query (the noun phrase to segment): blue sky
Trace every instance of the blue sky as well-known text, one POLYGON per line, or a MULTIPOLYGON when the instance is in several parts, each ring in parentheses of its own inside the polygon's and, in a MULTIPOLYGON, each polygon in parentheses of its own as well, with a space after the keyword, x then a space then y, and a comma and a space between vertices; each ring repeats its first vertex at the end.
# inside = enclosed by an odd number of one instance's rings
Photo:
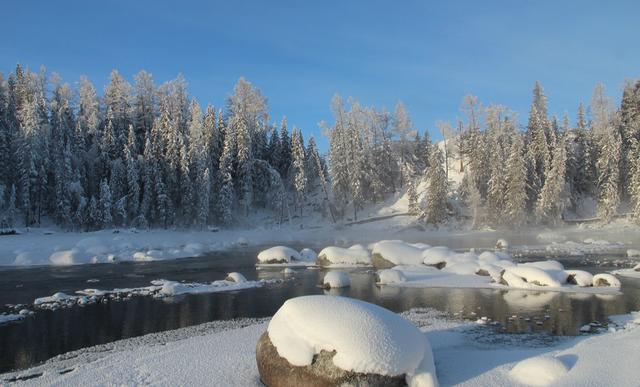
POLYGON ((636 27, 640 8, 639 1, 449 1, 149 1, 12 1, 2 3, 0 71, 6 74, 19 62, 36 70, 42 65, 61 75, 66 82, 74 83, 84 73, 101 89, 114 67, 129 79, 141 68, 151 72, 158 84, 181 73, 187 78, 190 92, 204 105, 209 101, 220 108, 239 76, 245 76, 267 96, 273 121, 285 116, 305 133, 321 137, 318 122, 331 119, 330 100, 334 93, 357 98, 361 103, 393 109, 397 100, 405 102, 416 128, 436 134, 435 122, 456 119, 464 94, 475 93, 484 104, 499 103, 519 112, 521 123, 525 123, 534 80, 540 80, 550 101, 550 112, 574 114, 580 100, 588 102, 594 84, 601 81, 617 101, 625 79, 640 77, 640 30, 636 27))

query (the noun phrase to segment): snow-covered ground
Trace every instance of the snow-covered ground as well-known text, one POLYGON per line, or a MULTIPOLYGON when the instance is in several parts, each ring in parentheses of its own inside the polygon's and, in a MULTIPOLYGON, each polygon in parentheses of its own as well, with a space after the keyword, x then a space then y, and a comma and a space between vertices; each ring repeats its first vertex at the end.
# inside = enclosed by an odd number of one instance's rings
MULTIPOLYGON (((640 340, 640 312, 613 318, 607 333, 555 339, 539 335, 508 335, 496 332, 492 327, 450 319, 440 313, 425 309, 407 311, 404 316, 425 332, 433 351, 438 379, 441 386, 509 386, 525 384, 539 385, 546 375, 556 375, 554 386, 637 386, 640 375, 638 347, 640 340), (562 363, 567 372, 558 372, 557 366, 562 363)), ((65 385, 99 386, 108 385, 155 385, 159 386, 194 385, 261 386, 255 359, 255 347, 259 337, 267 328, 268 320, 244 320, 214 322, 192 327, 149 335, 84 349, 56 357, 39 366, 17 372, 0 375, 0 381, 34 386, 65 385)))
MULTIPOLYGON (((630 259, 640 248, 640 227, 622 219, 606 227, 596 228, 581 226, 570 226, 554 230, 538 229, 517 231, 471 230, 464 223, 451 222, 439 228, 426 229, 412 217, 406 215, 408 203, 406 194, 398 194, 379 204, 370 206, 360 212, 359 220, 372 220, 365 223, 348 225, 342 224, 335 225, 313 214, 280 226, 264 225, 257 219, 253 224, 254 228, 213 231, 175 230, 139 230, 125 229, 90 232, 69 232, 44 228, 18 229, 19 235, 0 236, 0 266, 57 265, 162 260, 196 256, 211 252, 249 245, 304 244, 323 247, 333 245, 346 248, 355 244, 366 244, 382 240, 397 239, 418 243, 425 243, 436 246, 443 245, 453 248, 493 248, 498 239, 504 238, 510 243, 513 254, 525 256, 556 255, 578 256, 588 254, 614 253, 624 256, 630 251, 630 259)), ((299 252, 303 255, 300 263, 314 260, 308 252, 299 252)))

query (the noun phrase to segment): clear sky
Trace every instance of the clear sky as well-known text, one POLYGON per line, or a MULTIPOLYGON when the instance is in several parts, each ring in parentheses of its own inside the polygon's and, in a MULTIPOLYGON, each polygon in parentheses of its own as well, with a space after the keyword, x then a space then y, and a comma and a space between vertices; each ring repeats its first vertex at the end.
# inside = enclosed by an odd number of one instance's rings
POLYGON ((267 1, 160 1, 142 0, 120 1, 44 1, 10 0, 0 3, 0 71, 7 74, 18 62, 36 71, 42 64, 72 84, 84 73, 101 89, 106 83, 111 69, 117 69, 131 81, 134 74, 141 69, 151 72, 158 84, 182 72, 189 84, 189 90, 203 105, 210 102, 220 108, 239 76, 244 76, 267 95, 273 121, 287 115, 289 123, 321 138, 318 122, 331 119, 329 104, 334 93, 393 110, 397 100, 405 102, 416 128, 436 134, 435 122, 456 119, 464 94, 475 93, 484 104, 501 103, 520 113, 520 122, 525 123, 534 80, 540 80, 550 101, 550 112, 574 114, 580 100, 588 102, 594 83, 602 82, 617 101, 625 79, 640 77, 640 1, 267 1))

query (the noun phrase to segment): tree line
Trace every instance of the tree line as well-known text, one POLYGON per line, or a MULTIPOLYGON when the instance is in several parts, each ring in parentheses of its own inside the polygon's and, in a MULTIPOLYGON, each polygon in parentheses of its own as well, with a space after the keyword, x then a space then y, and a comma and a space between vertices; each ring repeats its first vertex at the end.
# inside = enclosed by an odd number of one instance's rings
POLYGON ((331 102, 333 121, 320 123, 330 143, 326 160, 318 150, 313 136, 305 143, 302 132, 295 127, 290 133, 285 118, 277 125, 270 120, 266 97, 242 77, 222 109, 201 105, 188 94, 186 81, 180 76, 159 86, 145 70, 136 74, 132 85, 115 70, 101 96, 90 81, 82 76, 76 89, 43 70, 37 73, 19 66, 5 79, 0 73, 0 227, 11 227, 19 221, 27 226, 38 226, 47 218, 65 229, 90 230, 119 226, 140 227, 202 227, 250 223, 253 214, 263 211, 275 222, 314 211, 334 220, 357 218, 366 205, 380 203, 399 193, 406 193, 410 213, 427 223, 439 224, 451 217, 470 217, 473 226, 518 227, 535 224, 558 225, 567 213, 588 214, 593 208, 606 223, 623 210, 640 219, 640 81, 625 84, 620 106, 615 108, 601 85, 596 86, 587 109, 580 103, 573 125, 566 115, 561 119, 549 113, 541 84, 535 83, 527 124, 520 127, 516 113, 501 105, 483 106, 476 96, 465 96, 461 109, 462 117, 454 123, 438 122, 442 141, 432 142, 428 130, 416 130, 404 105, 398 102, 394 112, 360 105, 355 99, 335 96, 331 102))
POLYGON ((269 122, 266 98, 243 77, 238 81, 224 109, 217 110, 210 105, 203 109, 195 98, 189 98, 186 81, 180 76, 157 87, 150 73, 142 71, 135 75, 132 86, 117 71, 113 71, 101 97, 88 79, 82 77, 76 89, 43 71, 36 73, 18 66, 5 80, 0 73, 0 225, 11 228, 19 218, 25 226, 38 226, 46 216, 65 229, 90 230, 119 226, 146 227, 203 227, 209 225, 225 226, 247 220, 253 212, 264 209, 273 211, 278 222, 305 207, 305 194, 319 189, 327 165, 318 152, 314 138, 305 143, 301 132, 294 127, 290 135, 285 118, 279 127, 269 122))
POLYGON ((640 221, 640 81, 625 84, 620 106, 616 109, 601 84, 594 88, 587 114, 582 103, 578 106, 576 121, 572 126, 566 113, 562 119, 548 113, 546 97, 540 84, 536 81, 527 123, 523 128, 518 123, 517 114, 502 105, 483 106, 475 96, 466 96, 461 107, 462 117, 454 124, 439 121, 438 128, 444 140, 433 144, 426 129, 422 137, 414 127, 403 104, 398 102, 394 114, 374 107, 363 107, 351 98, 347 107, 339 95, 333 99, 334 123, 324 125, 330 140, 330 168, 335 204, 341 214, 349 207, 355 218, 366 203, 378 203, 400 188, 406 187, 410 213, 429 223, 438 224, 453 216, 466 216, 472 220, 472 226, 515 227, 540 224, 558 225, 569 211, 575 216, 596 216, 607 223, 624 210, 640 221), (454 183, 453 174, 463 178, 454 183))

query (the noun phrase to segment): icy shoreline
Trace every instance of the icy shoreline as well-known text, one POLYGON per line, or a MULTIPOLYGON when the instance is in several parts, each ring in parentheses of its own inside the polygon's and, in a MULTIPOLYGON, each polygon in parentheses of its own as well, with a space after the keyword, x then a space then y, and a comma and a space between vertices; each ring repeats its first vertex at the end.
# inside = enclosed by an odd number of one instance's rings
MULTIPOLYGON (((218 321, 172 331, 162 332, 83 349, 58 356, 36 367, 0 375, 2 383, 15 382, 22 385, 83 385, 88 386, 109 384, 198 385, 261 386, 255 361, 255 346, 259 336, 265 331, 269 319, 242 319, 226 321, 218 321)), ((440 385, 480 386, 484 385, 505 386, 517 384, 510 371, 524 359, 550 358, 560 360, 569 371, 557 380, 555 385, 607 385, 630 386, 640 380, 640 369, 634 366, 638 362, 637 345, 640 339, 640 313, 612 317, 608 333, 565 338, 549 341, 535 335, 512 335, 512 340, 502 340, 503 334, 496 333, 491 327, 452 319, 430 309, 414 309, 401 314, 424 331, 432 345, 440 385)))
POLYGON ((215 231, 177 230, 142 230, 124 229, 89 232, 67 232, 43 228, 19 229, 19 235, 0 236, 0 266, 68 265, 128 261, 147 261, 166 260, 197 256, 215 251, 222 251, 245 246, 312 243, 316 247, 333 245, 346 247, 355 243, 365 244, 385 239, 395 238, 416 242, 426 242, 435 246, 446 245, 454 249, 474 247, 484 249, 492 249, 497 239, 504 237, 511 242, 514 256, 541 255, 554 256, 559 255, 576 256, 594 254, 624 254, 627 248, 640 248, 640 227, 630 227, 606 228, 599 230, 586 229, 574 226, 565 227, 552 231, 538 228, 516 232, 504 232, 492 230, 469 230, 444 228, 436 230, 424 230, 412 227, 412 219, 392 218, 377 222, 348 226, 323 223, 305 228, 284 225, 279 228, 266 228, 236 229, 215 231), (600 243, 603 239, 610 241, 609 245, 600 243), (475 241, 472 247, 469 241, 475 241))

